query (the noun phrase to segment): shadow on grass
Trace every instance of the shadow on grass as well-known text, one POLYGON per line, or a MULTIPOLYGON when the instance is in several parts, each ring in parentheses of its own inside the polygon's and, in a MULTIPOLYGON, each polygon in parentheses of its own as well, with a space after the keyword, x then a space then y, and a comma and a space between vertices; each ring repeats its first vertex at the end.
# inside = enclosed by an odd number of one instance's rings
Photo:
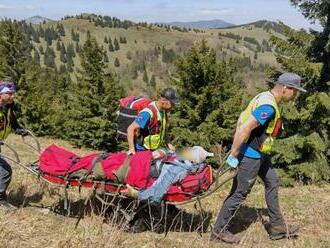
POLYGON ((228 228, 231 233, 236 234, 244 231, 248 229, 250 225, 258 221, 263 221, 263 216, 268 216, 268 210, 265 208, 254 208, 243 205, 239 209, 236 214, 231 221, 228 228))
POLYGON ((65 201, 61 200, 53 209, 57 214, 64 215, 77 219, 76 227, 81 219, 92 214, 103 217, 104 222, 112 225, 116 225, 126 231, 135 233, 147 231, 151 231, 159 233, 166 233, 170 231, 175 232, 194 232, 205 233, 207 230, 212 216, 210 212, 201 211, 198 213, 190 213, 182 209, 180 209, 172 205, 158 204, 138 203, 129 199, 119 199, 107 198, 107 204, 104 204, 94 197, 87 200, 80 200, 68 203, 68 209, 65 209, 65 201))
POLYGON ((11 191, 8 196, 8 201, 12 204, 17 207, 25 207, 30 205, 30 203, 38 203, 41 201, 44 194, 44 192, 37 192, 31 195, 27 195, 26 187, 22 186, 19 187, 19 188, 14 191, 11 191))

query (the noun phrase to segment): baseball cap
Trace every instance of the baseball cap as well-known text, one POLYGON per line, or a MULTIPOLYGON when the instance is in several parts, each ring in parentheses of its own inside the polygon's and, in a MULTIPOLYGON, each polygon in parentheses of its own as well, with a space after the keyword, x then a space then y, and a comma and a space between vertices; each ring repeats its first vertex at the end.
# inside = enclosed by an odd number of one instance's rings
POLYGON ((165 98, 172 102, 172 103, 176 104, 178 103, 177 94, 176 96, 176 91, 172 88, 167 88, 163 89, 160 95, 165 98))
POLYGON ((308 92, 303 88, 301 86, 301 78, 298 74, 294 73, 286 72, 282 74, 281 74, 278 79, 276 83, 281 85, 291 87, 303 92, 308 92))

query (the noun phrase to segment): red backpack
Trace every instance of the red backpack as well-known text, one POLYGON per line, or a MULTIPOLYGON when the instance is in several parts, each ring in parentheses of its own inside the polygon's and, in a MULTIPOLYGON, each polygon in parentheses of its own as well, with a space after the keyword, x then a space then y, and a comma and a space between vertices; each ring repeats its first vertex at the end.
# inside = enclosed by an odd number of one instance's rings
POLYGON ((148 107, 152 112, 153 114, 152 119, 149 124, 149 126, 153 127, 157 125, 158 121, 157 116, 157 110, 154 106, 149 104, 153 101, 150 99, 145 97, 135 96, 128 96, 119 100, 119 111, 117 123, 117 139, 120 140, 126 140, 127 138, 127 129, 132 122, 134 121, 138 114, 140 112, 144 109, 148 107))

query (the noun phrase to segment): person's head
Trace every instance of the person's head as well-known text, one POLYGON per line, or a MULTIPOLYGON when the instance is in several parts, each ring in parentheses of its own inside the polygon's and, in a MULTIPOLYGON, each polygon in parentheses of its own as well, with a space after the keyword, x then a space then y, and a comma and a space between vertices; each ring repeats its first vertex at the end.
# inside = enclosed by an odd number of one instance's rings
POLYGON ((297 95, 298 91, 305 92, 307 91, 305 89, 301 87, 301 77, 295 73, 291 73, 287 72, 280 75, 276 83, 275 88, 281 95, 281 100, 285 102, 287 102, 295 99, 296 95, 297 95))
POLYGON ((215 154, 206 151, 203 147, 199 146, 192 146, 194 147, 189 147, 182 150, 180 154, 181 156, 184 160, 188 160, 194 163, 203 163, 206 159, 208 157, 213 157, 214 155, 215 154))
POLYGON ((158 99, 158 104, 161 109, 166 111, 170 110, 175 107, 175 106, 177 103, 177 98, 176 91, 172 88, 166 88, 161 91, 160 96, 158 99))
POLYGON ((12 103, 16 92, 16 88, 14 83, 12 80, 6 79, 4 80, 0 80, 0 105, 3 106, 12 103))

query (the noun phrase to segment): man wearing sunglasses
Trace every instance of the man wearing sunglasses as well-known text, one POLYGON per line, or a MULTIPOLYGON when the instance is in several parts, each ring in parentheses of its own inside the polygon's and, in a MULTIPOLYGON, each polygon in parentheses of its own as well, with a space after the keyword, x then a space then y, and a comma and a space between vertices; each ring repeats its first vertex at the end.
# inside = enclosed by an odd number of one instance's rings
MULTIPOLYGON (((13 129, 16 133, 22 135, 27 135, 27 130, 20 127, 15 116, 13 108, 14 103, 13 100, 16 92, 16 88, 14 83, 10 80, 0 80, 0 145, 8 136, 13 129)), ((0 207, 7 209, 13 209, 14 207, 8 203, 6 194, 6 190, 11 180, 12 169, 8 163, 2 158, 0 153, 0 207)))
POLYGON ((296 236, 299 228, 286 224, 280 210, 278 195, 279 179, 275 171, 272 166, 269 156, 272 148, 273 141, 280 132, 282 126, 278 104, 282 102, 288 102, 294 99, 299 91, 306 92, 300 85, 301 77, 294 73, 283 73, 278 79, 275 86, 271 90, 259 94, 251 100, 248 106, 240 115, 237 125, 230 154, 226 161, 227 165, 233 168, 238 167, 237 175, 234 179, 231 191, 229 195, 226 199, 219 213, 213 230, 211 235, 211 239, 218 240, 229 243, 239 243, 240 239, 228 231, 228 224, 251 190, 258 176, 262 179, 265 185, 265 195, 270 221, 269 235, 272 240, 296 236))

